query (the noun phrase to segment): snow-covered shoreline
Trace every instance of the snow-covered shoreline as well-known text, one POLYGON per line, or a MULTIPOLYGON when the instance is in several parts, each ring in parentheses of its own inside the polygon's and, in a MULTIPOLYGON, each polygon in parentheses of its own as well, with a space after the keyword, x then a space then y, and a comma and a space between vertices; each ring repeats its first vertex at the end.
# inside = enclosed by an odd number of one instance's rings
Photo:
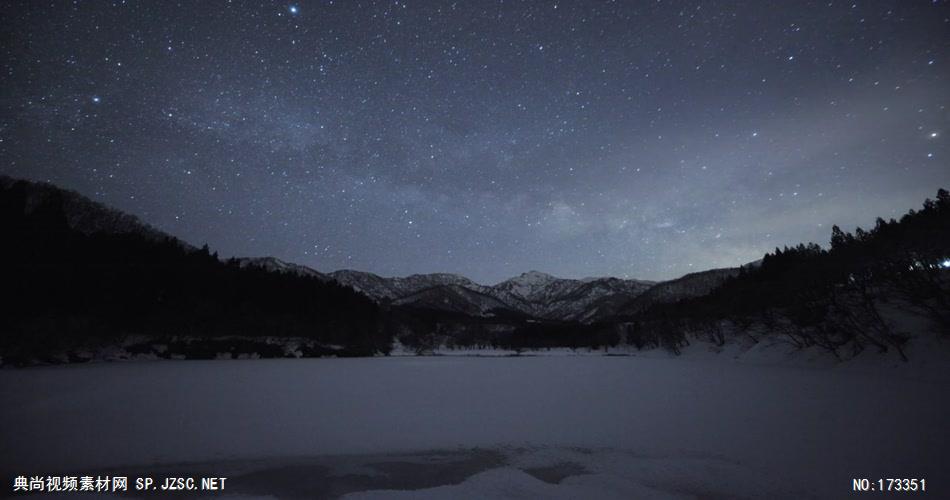
MULTIPOLYGON (((388 354, 375 357, 411 358, 418 357, 526 358, 537 357, 632 357, 636 358, 697 360, 756 365, 824 369, 873 373, 881 373, 921 380, 950 382, 950 342, 929 333, 913 339, 904 349, 910 361, 903 361, 895 351, 881 352, 869 347, 849 358, 837 358, 821 347, 800 348, 783 341, 778 337, 764 337, 755 342, 738 338, 729 339, 723 346, 696 338, 676 354, 660 347, 639 349, 634 346, 622 344, 613 347, 593 348, 560 347, 517 350, 487 347, 451 347, 441 346, 421 352, 396 341, 388 354)), ((122 344, 95 349, 82 349, 62 356, 60 362, 50 364, 38 363, 31 367, 109 363, 114 362, 193 361, 202 360, 168 352, 168 341, 159 342, 141 338, 131 338, 122 344), (82 361, 69 361, 76 356, 82 361)), ((239 341, 253 340, 257 346, 270 349, 271 353, 245 352, 238 354, 222 352, 207 358, 220 361, 270 359, 329 359, 348 356, 333 353, 347 353, 342 346, 318 344, 303 338, 262 337, 258 339, 234 338, 239 341), (323 355, 312 355, 319 350, 323 355)), ((174 337, 172 342, 188 342, 190 337, 174 337)), ((13 368, 0 362, 0 369, 13 368)))

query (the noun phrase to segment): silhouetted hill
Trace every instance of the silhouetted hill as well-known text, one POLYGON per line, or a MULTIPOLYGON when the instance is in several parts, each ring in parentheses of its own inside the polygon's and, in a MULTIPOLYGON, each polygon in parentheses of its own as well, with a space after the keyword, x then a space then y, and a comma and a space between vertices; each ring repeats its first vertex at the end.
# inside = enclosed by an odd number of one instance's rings
POLYGON ((903 347, 912 337, 933 331, 945 338, 950 334, 950 193, 940 188, 936 200, 925 200, 922 210, 912 210, 899 220, 877 219, 874 229, 866 230, 858 228, 853 235, 833 226, 830 250, 813 243, 782 248, 765 255, 758 266, 743 267, 739 273, 703 294, 684 298, 675 302, 657 303, 612 320, 624 325, 628 337, 636 345, 663 345, 675 350, 689 342, 690 335, 709 338, 720 344, 734 334, 750 337, 775 336, 798 347, 821 347, 839 356, 850 355, 869 347, 882 351, 895 350, 903 357, 903 347))
MULTIPOLYGON (((390 343, 379 308, 365 297, 336 283, 292 273, 282 273, 236 261, 222 262, 205 247, 196 250, 127 216, 72 193, 44 184, 4 179, 0 186, 0 229, 4 236, 0 251, 5 312, 0 317, 0 354, 6 362, 27 362, 31 359, 50 359, 58 353, 107 344, 122 343, 135 336, 172 341, 176 338, 201 339, 288 337, 308 339, 320 344, 339 346, 346 353, 367 354, 388 349, 390 343)), ((234 349, 234 343, 221 342, 215 347, 225 352, 234 349)))

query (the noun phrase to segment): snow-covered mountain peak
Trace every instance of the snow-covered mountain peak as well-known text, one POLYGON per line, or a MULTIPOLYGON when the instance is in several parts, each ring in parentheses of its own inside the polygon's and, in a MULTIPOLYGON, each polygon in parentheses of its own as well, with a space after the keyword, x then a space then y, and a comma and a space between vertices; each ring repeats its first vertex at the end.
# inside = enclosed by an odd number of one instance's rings
POLYGON ((391 300, 410 295, 425 289, 440 286, 454 285, 478 290, 480 286, 463 276, 447 273, 416 274, 404 277, 385 278, 372 273, 349 270, 341 270, 330 273, 331 277, 341 283, 365 294, 377 301, 385 299, 391 300))
POLYGON ((541 272, 532 270, 515 277, 502 282, 492 287, 496 290, 509 293, 525 299, 531 299, 543 291, 551 284, 562 280, 551 275, 541 272))
POLYGON ((338 282, 368 296, 374 300, 379 301, 385 299, 391 300, 398 297, 402 294, 395 289, 392 278, 384 278, 372 273, 347 269, 332 272, 328 275, 338 282))
POLYGON ((430 273, 426 274, 415 274, 402 278, 393 278, 395 279, 413 283, 424 283, 434 285, 457 285, 471 287, 477 285, 468 278, 460 275, 449 273, 430 273))
POLYGON ((523 273, 517 277, 511 280, 516 280, 521 282, 528 283, 548 282, 559 278, 549 274, 534 270, 523 273))
POLYGON ((525 272, 515 277, 510 278, 494 286, 501 287, 507 284, 512 285, 527 286, 544 285, 554 281, 559 280, 559 278, 543 272, 533 270, 531 271, 525 272))

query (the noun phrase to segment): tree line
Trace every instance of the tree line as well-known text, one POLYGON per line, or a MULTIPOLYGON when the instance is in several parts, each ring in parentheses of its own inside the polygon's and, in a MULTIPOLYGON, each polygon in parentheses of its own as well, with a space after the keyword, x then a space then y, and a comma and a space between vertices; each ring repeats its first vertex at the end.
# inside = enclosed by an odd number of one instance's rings
POLYGON ((776 249, 765 255, 758 267, 744 267, 741 272, 707 295, 670 304, 658 304, 639 314, 613 320, 622 325, 630 342, 639 346, 662 346, 674 351, 687 344, 691 334, 722 344, 730 334, 755 336, 773 332, 798 347, 819 346, 838 356, 857 353, 868 347, 883 351, 893 350, 903 357, 909 334, 895 327, 891 319, 898 315, 912 315, 925 318, 934 329, 945 336, 950 335, 950 193, 940 188, 935 199, 926 199, 921 210, 912 210, 898 220, 877 219, 874 227, 868 230, 858 228, 852 234, 833 226, 830 248, 825 249, 814 243, 776 249))
POLYGON ((156 239, 152 236, 131 232, 116 234, 104 232, 85 234, 69 227, 60 192, 54 190, 37 197, 29 182, 15 182, 3 187, 0 193, 0 227, 5 234, 0 249, 4 310, 0 317, 0 353, 6 362, 43 359, 53 353, 98 345, 115 344, 131 336, 216 338, 227 337, 300 337, 342 347, 344 354, 365 355, 386 351, 391 343, 380 309, 366 297, 336 283, 253 267, 242 268, 234 261, 223 262, 206 247, 194 249, 173 238, 156 239))

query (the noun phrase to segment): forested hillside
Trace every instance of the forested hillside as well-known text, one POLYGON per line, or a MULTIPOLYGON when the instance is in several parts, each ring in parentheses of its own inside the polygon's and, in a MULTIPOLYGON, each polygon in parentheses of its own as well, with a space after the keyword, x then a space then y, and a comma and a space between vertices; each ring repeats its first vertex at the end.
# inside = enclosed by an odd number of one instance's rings
MULTIPOLYGON (((137 226, 96 226, 95 230, 82 231, 68 222, 80 216, 67 214, 66 192, 46 186, 21 181, 4 183, 0 192, 0 227, 5 235, 0 250, 4 301, 0 324, 0 350, 6 363, 120 341, 134 335, 162 338, 182 337, 210 339, 238 336, 248 338, 270 336, 307 338, 321 344, 340 346, 345 354, 371 354, 388 349, 390 345, 378 307, 363 296, 347 288, 315 278, 221 261, 206 248, 194 249, 173 238, 139 231, 137 226)), ((235 345, 215 345, 207 349, 235 349, 235 345)))
POLYGON ((722 344, 730 333, 748 335, 777 334, 799 347, 820 346, 837 355, 849 355, 871 346, 883 352, 893 348, 903 356, 903 347, 913 333, 901 327, 902 319, 912 316, 925 320, 924 324, 945 336, 950 335, 950 194, 941 188, 935 200, 926 199, 921 210, 912 210, 898 221, 878 219, 873 229, 866 230, 859 228, 852 234, 833 227, 830 250, 813 243, 775 250, 765 256, 759 267, 744 267, 738 275, 706 295, 668 304, 656 304, 644 312, 615 320, 624 325, 630 341, 637 345, 663 345, 675 351, 687 341, 691 332, 722 344))

